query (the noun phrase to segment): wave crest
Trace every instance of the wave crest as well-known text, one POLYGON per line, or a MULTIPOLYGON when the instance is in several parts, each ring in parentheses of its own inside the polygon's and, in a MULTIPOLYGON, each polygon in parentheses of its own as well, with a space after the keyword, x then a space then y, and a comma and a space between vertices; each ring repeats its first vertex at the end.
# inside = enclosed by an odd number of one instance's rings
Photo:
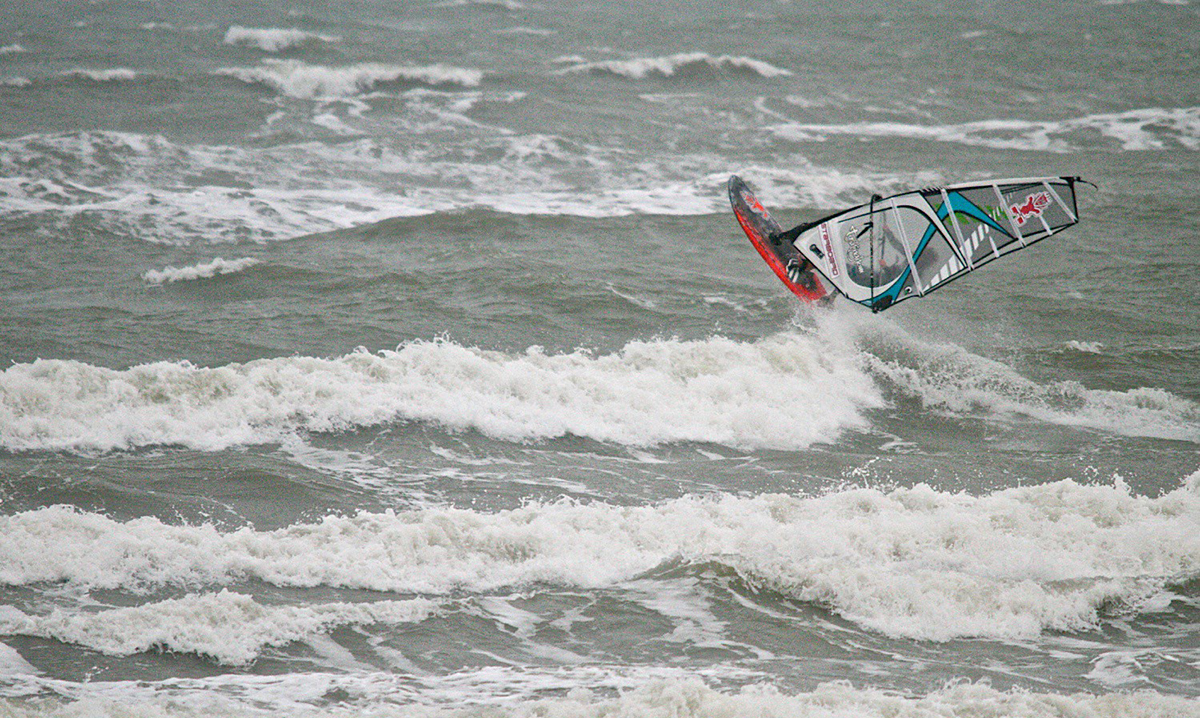
POLYGON ((248 257, 229 261, 219 257, 209 262, 180 268, 168 266, 161 270, 150 270, 142 275, 144 280, 151 284, 173 283, 179 281, 187 281, 213 277, 219 274, 239 273, 259 263, 257 259, 248 257))
POLYGON ((1067 480, 1044 485, 1009 489, 982 496, 940 492, 924 485, 887 491, 859 488, 812 498, 780 495, 687 497, 651 506, 622 506, 561 500, 492 513, 449 507, 333 517, 268 532, 245 528, 224 532, 213 526, 172 526, 151 517, 122 522, 64 507, 49 507, 0 518, 0 582, 14 587, 53 580, 91 589, 153 590, 162 586, 225 585, 250 578, 285 587, 325 586, 440 595, 546 582, 597 589, 617 585, 671 561, 724 563, 749 582, 827 606, 850 620, 887 635, 937 641, 966 637, 1024 639, 1046 630, 1076 631, 1095 627, 1107 606, 1151 607, 1166 587, 1200 577, 1200 538, 1193 519, 1200 511, 1196 481, 1157 498, 1133 495, 1125 485, 1083 485, 1067 480))
POLYGON ((576 64, 559 71, 559 73, 590 72, 608 73, 633 79, 642 79, 653 73, 667 78, 683 72, 698 70, 714 71, 719 70, 747 71, 768 78, 793 75, 791 71, 774 66, 766 62, 748 57, 724 55, 715 56, 702 52, 692 52, 665 56, 591 62, 570 58, 576 64))
POLYGON ((833 136, 902 138, 946 142, 997 149, 1069 153, 1097 146, 1096 134, 1127 151, 1144 151, 1174 149, 1200 150, 1200 107, 1176 108, 1155 108, 1151 107, 1118 113, 1095 114, 1066 120, 1038 121, 995 119, 948 125, 922 125, 894 122, 831 124, 788 123, 766 128, 780 138, 801 142, 824 141, 833 136))
POLYGON ((312 41, 329 42, 337 42, 341 39, 336 36, 328 36, 292 28, 250 28, 239 26, 231 26, 226 33, 224 40, 224 44, 256 47, 266 52, 280 52, 289 48, 312 41))
POLYGON ((380 84, 405 82, 435 86, 449 84, 471 87, 478 86, 483 76, 482 71, 437 64, 427 66, 395 65, 371 62, 339 67, 312 65, 293 59, 266 59, 259 67, 241 68, 225 68, 215 71, 221 75, 229 76, 250 84, 262 84, 272 88, 281 94, 298 99, 317 99, 325 97, 350 97, 370 90, 380 84))
POLYGON ((81 68, 62 73, 62 77, 83 79, 99 83, 132 81, 139 77, 139 73, 131 69, 125 68, 93 69, 81 68))
MULTIPOLYGON (((1094 429, 1126 436, 1161 438, 1200 443, 1200 404, 1160 388, 1142 387, 1125 390, 1091 389, 1076 381, 1055 381, 1044 384, 1028 379, 1006 364, 973 354, 955 344, 924 341, 908 335, 893 325, 877 325, 877 333, 865 342, 879 344, 863 354, 865 365, 883 384, 921 402, 924 408, 959 416, 983 413, 1002 417, 1025 416, 1054 425, 1094 429)), ((1077 351, 1096 351, 1095 346, 1074 346, 1077 351)))
POLYGON ((245 665, 257 659, 265 648, 303 640, 348 625, 416 623, 434 614, 437 604, 424 599, 359 603, 338 603, 308 606, 266 606, 243 594, 223 590, 217 593, 189 596, 140 606, 81 613, 58 609, 45 616, 29 615, 13 607, 0 607, 0 632, 10 635, 37 636, 85 646, 108 655, 127 656, 158 649, 207 656, 225 665, 245 665))
POLYGON ((848 428, 867 426, 861 410, 883 404, 873 383, 845 350, 813 338, 784 334, 747 344, 727 339, 634 341, 617 353, 595 356, 585 350, 549 355, 537 347, 515 354, 469 348, 447 341, 418 341, 376 354, 357 352, 338 358, 288 357, 204 369, 184 362, 162 362, 115 370, 67 360, 44 360, 12 366, 0 375, 0 445, 13 450, 110 450, 157 444, 178 444, 213 451, 238 444, 272 442, 299 431, 334 431, 400 420, 434 421, 452 429, 475 429, 497 438, 524 441, 571 435, 635 446, 681 441, 715 442, 738 447, 801 448, 820 441, 831 441, 848 428))
POLYGON ((444 676, 390 672, 314 673, 296 672, 277 675, 226 674, 205 678, 173 678, 162 681, 90 681, 78 683, 45 679, 29 679, 31 689, 67 699, 63 704, 18 699, 8 701, 3 710, 13 718, 124 718, 132 713, 149 718, 203 718, 270 713, 305 718, 349 718, 367 713, 378 718, 460 718, 471 714, 498 718, 612 718, 705 718, 715 716, 754 716, 765 718, 946 718, 950 716, 1020 716, 1024 718, 1131 718, 1200 718, 1200 700, 1145 690, 1102 694, 999 690, 987 684, 957 682, 922 695, 905 695, 883 689, 856 687, 845 681, 823 683, 810 691, 789 692, 778 689, 769 679, 725 666, 715 668, 642 665, 632 667, 588 664, 547 668, 534 666, 490 666, 463 669, 444 676), (720 682, 732 673, 743 688, 717 689, 705 682, 720 682), (330 694, 348 697, 331 704, 330 694))

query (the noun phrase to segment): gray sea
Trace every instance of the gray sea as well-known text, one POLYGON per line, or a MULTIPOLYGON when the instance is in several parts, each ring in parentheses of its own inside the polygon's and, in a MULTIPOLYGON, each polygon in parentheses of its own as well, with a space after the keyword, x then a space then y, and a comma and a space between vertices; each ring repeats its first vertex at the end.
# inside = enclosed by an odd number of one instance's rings
POLYGON ((1192 0, 941 1, 267 0, 262 2, 1 0, 0 5, 0 717, 329 716, 1200 716, 1200 7, 1192 0), (724 184, 737 172, 786 227, 893 191, 993 177, 1079 174, 1079 226, 877 316, 845 301, 817 308, 796 301, 759 258, 730 212, 724 184))

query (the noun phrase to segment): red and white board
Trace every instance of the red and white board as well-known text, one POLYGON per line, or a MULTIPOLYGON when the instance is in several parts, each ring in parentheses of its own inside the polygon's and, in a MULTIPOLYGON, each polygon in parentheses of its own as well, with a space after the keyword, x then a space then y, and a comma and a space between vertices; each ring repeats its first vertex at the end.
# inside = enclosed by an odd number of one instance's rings
POLYGON ((824 299, 835 291, 831 288, 827 288, 808 260, 798 252, 791 242, 772 240, 772 236, 780 234, 781 228, 741 179, 734 175, 728 182, 729 196, 734 213, 745 234, 777 276, 794 294, 805 301, 814 302, 824 299), (795 275, 800 281, 794 282, 789 276, 787 265, 792 259, 802 267, 795 275))

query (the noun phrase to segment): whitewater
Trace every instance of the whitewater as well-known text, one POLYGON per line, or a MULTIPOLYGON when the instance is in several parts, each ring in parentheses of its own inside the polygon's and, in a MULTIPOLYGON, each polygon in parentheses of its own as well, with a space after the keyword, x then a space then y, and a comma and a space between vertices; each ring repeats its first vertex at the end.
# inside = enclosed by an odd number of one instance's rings
MULTIPOLYGON (((684 498, 654 506, 637 508, 562 501, 489 514, 457 508, 337 517, 264 533, 245 528, 226 533, 213 526, 170 526, 151 518, 118 523, 99 515, 52 507, 5 518, 2 579, 9 587, 55 581, 74 589, 119 589, 146 594, 163 585, 219 587, 250 578, 289 587, 327 586, 430 595, 486 592, 544 582, 596 589, 631 581, 665 563, 722 564, 748 583, 830 606, 837 613, 889 635, 941 641, 962 637, 1028 638, 1042 631, 1095 628, 1102 610, 1157 610, 1172 597, 1169 589, 1197 579, 1197 480, 1194 475, 1184 486, 1156 500, 1132 496, 1124 484, 1095 488, 1068 481, 976 497, 938 492, 923 484, 904 490, 854 489, 820 497, 684 498)), ((50 632, 88 634, 104 631, 90 623, 131 621, 131 614, 153 626, 157 614, 219 609, 177 599, 133 609, 112 609, 83 620, 54 613, 37 619, 15 612, 1 620, 6 633, 50 632)), ((245 618, 220 621, 234 644, 249 633, 245 618)), ((230 597, 223 590, 208 601, 230 597)), ((387 620, 368 613, 370 623, 387 620)), ((96 646, 86 638, 72 641, 96 646)))

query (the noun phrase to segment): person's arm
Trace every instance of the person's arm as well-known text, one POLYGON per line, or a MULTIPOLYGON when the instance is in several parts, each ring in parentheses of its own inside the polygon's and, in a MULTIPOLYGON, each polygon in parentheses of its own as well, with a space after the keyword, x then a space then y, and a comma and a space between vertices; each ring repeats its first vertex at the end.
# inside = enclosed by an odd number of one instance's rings
POLYGON ((785 242, 791 243, 795 241, 803 232, 819 224, 821 220, 811 222, 803 223, 787 230, 772 234, 770 237, 771 242, 777 246, 785 242))

